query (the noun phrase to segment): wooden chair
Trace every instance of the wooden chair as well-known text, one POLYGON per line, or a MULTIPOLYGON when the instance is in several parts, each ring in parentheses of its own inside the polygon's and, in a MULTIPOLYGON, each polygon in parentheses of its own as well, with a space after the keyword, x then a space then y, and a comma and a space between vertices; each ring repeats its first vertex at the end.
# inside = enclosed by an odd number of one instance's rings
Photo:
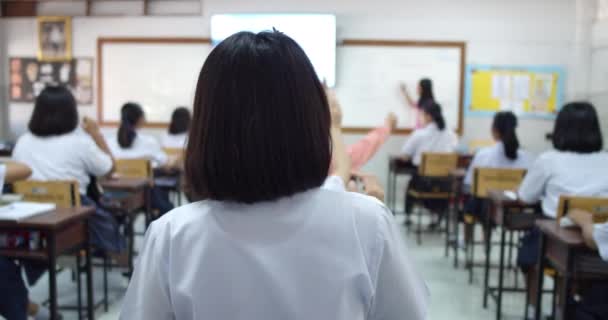
POLYGON ((414 184, 408 191, 408 195, 413 203, 413 208, 418 217, 416 230, 417 242, 420 245, 422 241, 422 213, 427 204, 434 202, 445 202, 447 209, 447 204, 452 195, 450 173, 458 167, 459 157, 457 153, 423 153, 422 160, 418 170, 417 177, 415 177, 414 184))
POLYGON ((25 181, 20 181, 13 184, 14 192, 23 196, 23 201, 38 202, 53 203, 59 207, 67 208, 74 207, 80 207, 81 205, 79 190, 79 183, 76 181, 45 181, 27 180, 25 181))
POLYGON ((567 215, 569 211, 576 209, 582 210, 588 212, 593 215, 593 219, 594 223, 604 223, 608 222, 608 197, 590 197, 568 196, 561 195, 557 212, 557 218, 558 222, 567 215))
POLYGON ((148 159, 117 159, 115 163, 116 165, 116 174, 121 177, 128 178, 152 178, 153 174, 151 163, 148 159))
MULTIPOLYGON (((521 169, 489 168, 474 168, 471 194, 475 201, 483 204, 483 208, 478 208, 486 215, 490 214, 486 210, 486 206, 485 201, 488 197, 489 190, 516 190, 524 179, 527 170, 521 169)), ((474 276, 473 272, 475 265, 474 260, 475 245, 487 243, 484 241, 475 241, 475 226, 480 223, 484 226, 484 232, 487 239, 491 230, 489 219, 483 221, 479 221, 476 215, 470 212, 464 212, 465 242, 465 265, 468 269, 469 273, 469 283, 472 283, 474 276)), ((513 245, 513 234, 511 233, 509 243, 513 245)), ((509 248, 509 257, 512 257, 512 245, 509 248)))
MULTIPOLYGON (((182 176, 183 170, 178 168, 167 170, 155 170, 155 185, 171 192, 175 195, 175 202, 180 207, 182 203, 182 193, 183 189, 182 180, 183 182, 182 176)), ((181 148, 163 148, 163 151, 169 156, 169 162, 177 165, 183 164, 185 152, 185 149, 181 148)))

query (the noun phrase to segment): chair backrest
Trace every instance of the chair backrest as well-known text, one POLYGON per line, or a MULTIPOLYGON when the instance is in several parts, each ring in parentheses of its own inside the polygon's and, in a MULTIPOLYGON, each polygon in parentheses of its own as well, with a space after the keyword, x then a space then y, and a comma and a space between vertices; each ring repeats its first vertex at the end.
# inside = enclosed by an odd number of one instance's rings
POLYGON ((153 175, 153 173, 150 161, 146 159, 116 159, 116 172, 120 177, 131 178, 151 178, 153 175))
POLYGON ((14 192, 23 196, 24 201, 36 202, 53 203, 59 207, 66 208, 81 206, 78 181, 47 181, 27 180, 16 182, 13 185, 14 192))
POLYGON ((421 163, 419 167, 419 175, 426 177, 447 177, 454 170, 458 168, 459 155, 455 153, 423 153, 421 163))
POLYGON ((561 196, 560 199, 557 214, 558 222, 563 217, 567 215, 569 211, 577 209, 589 212, 593 215, 593 219, 594 223, 604 223, 608 222, 608 197, 590 197, 568 196, 561 196))
POLYGON ((489 190, 516 190, 523 180, 527 170, 521 169, 489 168, 483 168, 475 168, 471 191, 473 195, 479 198, 486 198, 489 190))

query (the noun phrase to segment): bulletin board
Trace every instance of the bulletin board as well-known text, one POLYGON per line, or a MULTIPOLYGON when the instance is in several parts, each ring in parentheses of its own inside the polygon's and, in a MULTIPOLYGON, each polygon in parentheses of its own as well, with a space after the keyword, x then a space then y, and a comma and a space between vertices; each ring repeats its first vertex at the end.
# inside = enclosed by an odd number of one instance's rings
POLYGON ((552 118, 556 115, 563 103, 565 78, 565 72, 563 68, 558 66, 544 66, 540 67, 520 66, 502 66, 468 65, 466 73, 466 88, 465 103, 467 116, 490 116, 499 111, 512 111, 522 117, 531 117, 552 118))

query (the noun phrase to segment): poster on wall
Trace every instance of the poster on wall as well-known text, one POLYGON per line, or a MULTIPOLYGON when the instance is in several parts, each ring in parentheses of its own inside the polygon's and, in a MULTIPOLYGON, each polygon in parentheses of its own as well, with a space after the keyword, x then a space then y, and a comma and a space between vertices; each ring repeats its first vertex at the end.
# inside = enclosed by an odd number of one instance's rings
POLYGON ((71 22, 71 17, 38 17, 38 59, 42 61, 67 61, 71 60, 72 53, 71 22))
POLYGON ((9 97, 11 102, 19 102, 32 103, 41 91, 49 84, 66 86, 72 91, 79 105, 91 105, 93 101, 93 58, 77 58, 64 62, 48 62, 40 61, 32 57, 11 57, 10 62, 9 97))

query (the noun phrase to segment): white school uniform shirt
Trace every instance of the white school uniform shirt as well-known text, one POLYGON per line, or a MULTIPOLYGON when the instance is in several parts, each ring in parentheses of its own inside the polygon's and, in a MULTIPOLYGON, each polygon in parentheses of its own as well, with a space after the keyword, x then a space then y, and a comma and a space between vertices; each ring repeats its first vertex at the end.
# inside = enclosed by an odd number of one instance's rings
POLYGON ((608 223, 604 223, 602 224, 596 224, 594 227, 593 237, 598 247, 599 254, 604 261, 608 261, 608 223))
POLYGON ((103 176, 109 173, 113 165, 111 157, 100 149, 91 137, 79 128, 69 133, 61 135, 42 137, 27 133, 19 138, 13 151, 12 158, 29 166, 32 170, 32 174, 29 179, 45 181, 52 180, 78 180, 80 193, 85 194, 90 181, 90 175, 97 176, 103 176))
POLYGON ((531 165, 533 160, 529 153, 520 148, 517 153, 517 158, 513 160, 506 157, 504 149, 504 144, 500 141, 496 145, 483 148, 476 153, 468 169, 463 183, 467 186, 471 186, 473 181, 474 168, 493 168, 516 169, 528 169, 531 165))
POLYGON ((411 157, 413 165, 419 166, 421 162, 422 154, 426 152, 454 152, 458 143, 458 139, 455 133, 446 127, 444 130, 440 130, 434 122, 426 125, 424 128, 415 130, 403 146, 401 152, 403 154, 411 157))
POLYGON ((165 133, 161 138, 161 144, 163 148, 181 149, 185 149, 188 136, 188 134, 187 133, 175 134, 165 133))
POLYGON ((378 201, 369 197, 344 191, 344 184, 334 179, 321 188, 314 189, 275 201, 248 205, 208 200, 194 203, 175 209, 152 223, 149 229, 121 310, 120 320, 267 319, 288 319, 292 320, 327 319, 338 320, 389 319, 422 320, 426 317, 429 291, 409 259, 402 234, 388 209, 378 201))
POLYGON ((543 211, 546 216, 556 218, 560 195, 608 197, 608 152, 599 152, 584 154, 571 152, 549 151, 539 156, 527 173, 518 192, 521 200, 527 203, 533 203, 541 201, 543 211))
POLYGON ((122 148, 118 142, 117 135, 108 140, 108 146, 116 159, 146 159, 151 161, 152 167, 156 168, 165 165, 168 161, 168 157, 163 151, 159 142, 153 137, 148 135, 142 134, 138 132, 130 148, 122 148))

